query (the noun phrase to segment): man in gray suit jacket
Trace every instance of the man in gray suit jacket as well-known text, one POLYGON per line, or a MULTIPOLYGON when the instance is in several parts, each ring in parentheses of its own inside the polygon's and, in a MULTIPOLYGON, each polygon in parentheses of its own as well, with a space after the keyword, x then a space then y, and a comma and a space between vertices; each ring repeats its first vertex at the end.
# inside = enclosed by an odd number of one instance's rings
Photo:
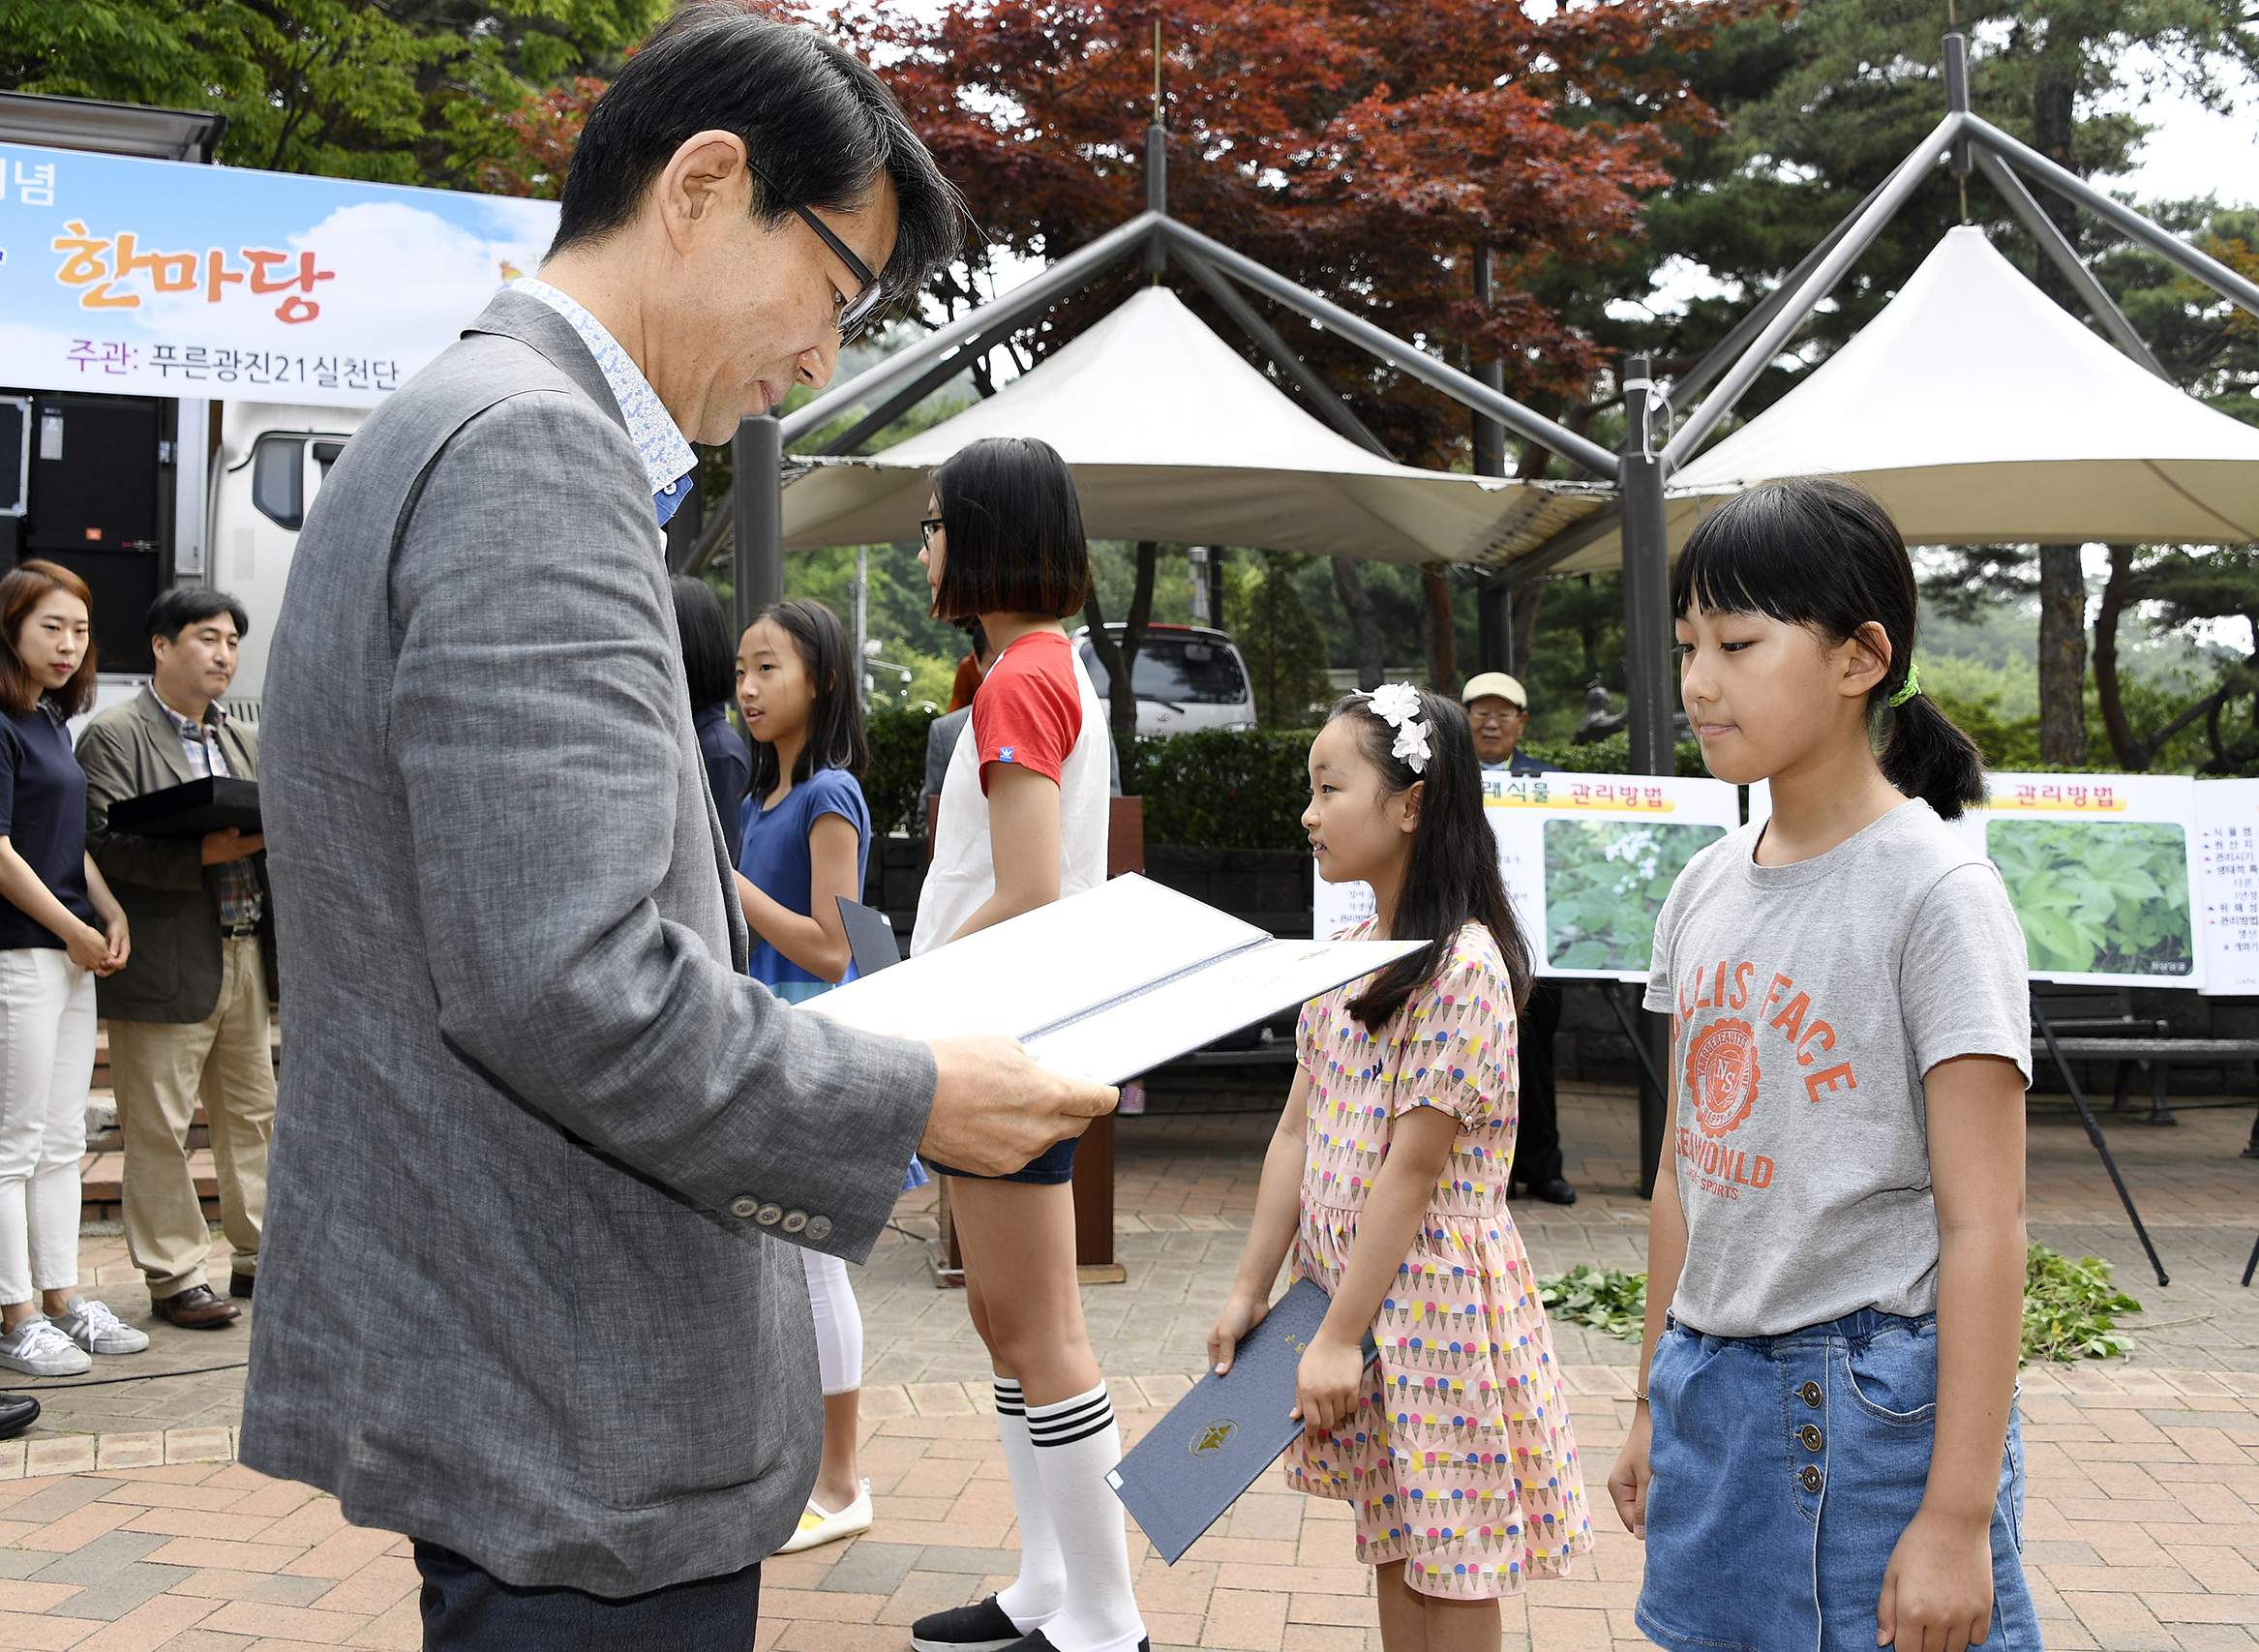
POLYGON ((826 383, 840 345, 886 294, 911 292, 954 247, 953 196, 868 68, 818 36, 728 7, 680 13, 615 79, 580 138, 542 279, 498 295, 454 347, 378 407, 335 465, 300 537, 265 682, 262 810, 284 969, 284 1066, 240 1453, 250 1466, 335 1491, 348 1519, 415 1537, 427 1646, 749 1649, 760 1562, 794 1531, 816 1472, 823 1415, 799 1246, 861 1260, 889 1216, 912 1149, 990 1173, 1011 1170, 1112 1105, 1112 1091, 1041 1073, 1009 1039, 895 1041, 778 1003, 742 974, 748 947, 693 727, 658 529, 691 465, 684 435, 716 443, 796 382, 826 383))

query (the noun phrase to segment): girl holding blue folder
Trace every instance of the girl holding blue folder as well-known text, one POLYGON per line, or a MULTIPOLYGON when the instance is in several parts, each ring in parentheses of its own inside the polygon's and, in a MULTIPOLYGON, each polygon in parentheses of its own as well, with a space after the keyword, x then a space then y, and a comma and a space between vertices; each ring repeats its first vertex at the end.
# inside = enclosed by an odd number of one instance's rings
MULTIPOLYGON (((856 976, 837 898, 859 899, 867 868, 870 818, 858 779, 867 762, 852 652, 838 617, 822 603, 800 599, 759 612, 739 642, 737 681, 739 709, 754 744, 751 780, 739 813, 738 890, 753 942, 748 972, 779 998, 800 1004, 856 976)), ((858 1472, 857 1436, 862 1337, 861 1317, 842 1260, 803 1248, 825 1397, 825 1441, 819 1476, 799 1527, 781 1552, 792 1552, 864 1532, 873 1523, 869 1488, 858 1472)), ((923 1185, 927 1178, 914 1157, 906 1186, 923 1185)))
POLYGON ((1370 885, 1377 912, 1340 938, 1431 938, 1423 949, 1306 1005, 1297 1030, 1298 1073, 1266 1157, 1255 1216, 1233 1293, 1208 1340, 1218 1372, 1268 1312, 1270 1289, 1291 1248, 1295 1277, 1314 1279, 1334 1300, 1298 1370, 1295 1411, 1307 1429, 1285 1457, 1289 1485, 1354 1507, 1357 1559, 1375 1567, 1381 1635, 1388 1652, 1496 1652, 1502 1597, 1521 1593, 1530 1577, 1560 1577, 1592 1541, 1577 1454, 1547 1318, 1506 1202, 1516 1128, 1518 1006, 1529 987, 1527 953, 1503 890, 1470 731, 1458 704, 1401 682, 1341 700, 1310 747, 1311 803, 1303 818, 1322 879, 1370 885), (1369 1367, 1361 1346, 1370 1329, 1380 1358, 1369 1367))

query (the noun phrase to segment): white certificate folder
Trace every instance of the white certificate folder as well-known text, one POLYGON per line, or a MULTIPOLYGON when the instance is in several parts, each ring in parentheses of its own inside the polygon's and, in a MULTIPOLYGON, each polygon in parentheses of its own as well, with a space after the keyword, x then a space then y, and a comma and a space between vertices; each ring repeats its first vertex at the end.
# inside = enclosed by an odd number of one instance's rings
MULTIPOLYGON (((1230 1371, 1220 1377, 1211 1371, 1126 1454, 1107 1481, 1166 1563, 1173 1565, 1303 1431, 1292 1416, 1299 1365, 1331 1304, 1321 1287, 1306 1278, 1297 1281, 1239 1345, 1230 1371)), ((1368 1364, 1378 1354, 1369 1332, 1364 1342, 1368 1364)))
POLYGON ((1114 1085, 1369 973, 1425 945, 1421 942, 1280 940, 1215 908, 1134 875, 1126 875, 841 986, 809 1006, 853 1026, 920 1039, 976 1033, 1015 1036, 1044 1066, 1114 1085))

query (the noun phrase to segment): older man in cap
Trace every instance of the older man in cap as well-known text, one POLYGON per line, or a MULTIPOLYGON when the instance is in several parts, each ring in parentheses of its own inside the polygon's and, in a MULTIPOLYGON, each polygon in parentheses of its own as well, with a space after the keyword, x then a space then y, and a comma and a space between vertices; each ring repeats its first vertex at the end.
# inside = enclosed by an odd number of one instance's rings
MULTIPOLYGON (((1566 1205, 1576 1202, 1577 1192, 1564 1177, 1558 1127, 1552 1046, 1562 1008, 1561 990, 1556 982, 1535 978, 1521 1016, 1520 1058, 1521 1089, 1518 1137, 1510 1184, 1546 1202, 1566 1205)), ((1461 695, 1483 769, 1519 776, 1553 772, 1554 768, 1516 749, 1529 720, 1527 693, 1519 679, 1503 672, 1485 672, 1466 679, 1461 695)))

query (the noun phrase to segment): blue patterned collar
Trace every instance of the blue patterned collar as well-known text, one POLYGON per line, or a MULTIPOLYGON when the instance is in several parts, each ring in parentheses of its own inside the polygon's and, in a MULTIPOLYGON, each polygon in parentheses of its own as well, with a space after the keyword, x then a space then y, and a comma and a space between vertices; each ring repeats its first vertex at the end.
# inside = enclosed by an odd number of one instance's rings
POLYGON ((601 323, 573 298, 532 277, 520 277, 512 285, 514 289, 547 305, 567 320, 590 351, 619 405, 629 436, 645 465, 659 523, 663 526, 686 495, 685 482, 698 464, 696 455, 634 361, 601 323))

